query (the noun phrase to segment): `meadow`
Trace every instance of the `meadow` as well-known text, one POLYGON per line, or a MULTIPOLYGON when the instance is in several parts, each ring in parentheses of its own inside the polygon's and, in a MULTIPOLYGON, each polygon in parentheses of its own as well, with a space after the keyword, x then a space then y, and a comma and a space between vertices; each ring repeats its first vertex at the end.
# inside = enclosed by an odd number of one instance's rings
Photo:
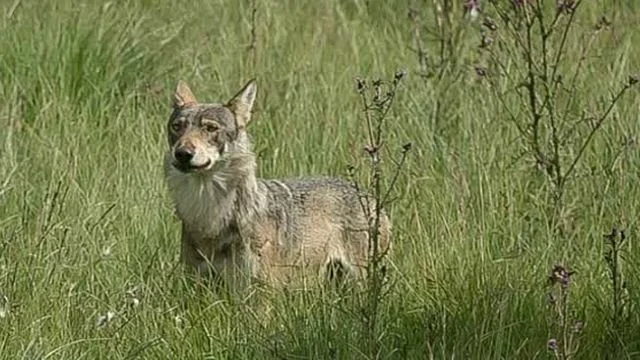
POLYGON ((464 13, 465 1, 383 1, 379 0, 273 1, 128 1, 10 0, 0 4, 0 359, 453 359, 640 359, 640 252, 637 245, 640 202, 638 140, 640 113, 638 97, 640 4, 636 1, 583 1, 576 10, 565 4, 556 23, 556 1, 538 1, 544 8, 544 22, 522 1, 482 1, 478 17, 464 13), (250 299, 225 297, 187 282, 179 264, 179 227, 164 181, 162 168, 171 95, 178 79, 186 80, 200 100, 227 101, 250 77, 258 78, 257 109, 250 127, 261 177, 346 176, 350 164, 365 178, 367 173, 366 130, 356 78, 391 80, 398 71, 405 71, 385 122, 384 184, 388 184, 403 144, 412 145, 394 188, 388 210, 394 225, 394 246, 384 295, 380 298, 375 331, 366 331, 367 307, 313 290, 299 294, 266 291, 257 295, 269 304, 269 317, 250 299), (536 25, 518 28, 518 18, 536 25))

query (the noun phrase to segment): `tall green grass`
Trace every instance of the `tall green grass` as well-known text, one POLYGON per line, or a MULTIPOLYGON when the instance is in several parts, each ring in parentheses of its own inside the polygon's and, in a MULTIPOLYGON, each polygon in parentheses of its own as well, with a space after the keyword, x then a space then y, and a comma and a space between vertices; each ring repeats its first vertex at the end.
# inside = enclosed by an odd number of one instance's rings
MULTIPOLYGON (((354 77, 386 78, 402 67, 408 71, 388 122, 388 146, 397 148, 409 140, 414 146, 398 184, 399 199, 388 209, 394 224, 395 247, 390 275, 395 284, 381 306, 380 358, 515 359, 548 358, 547 340, 557 336, 547 298, 547 275, 557 262, 576 270, 570 287, 572 317, 584 322, 577 359, 601 358, 617 348, 616 359, 640 358, 638 215, 640 200, 637 147, 634 143, 617 156, 621 142, 639 134, 638 89, 634 89, 615 107, 612 116, 590 146, 566 195, 565 231, 560 237, 548 224, 547 201, 550 189, 545 178, 529 161, 514 161, 522 149, 504 106, 473 71, 480 23, 462 19, 462 1, 451 15, 460 29, 458 72, 445 72, 441 80, 421 78, 406 2, 342 0, 258 2, 256 68, 246 54, 251 41, 251 2, 199 1, 184 3, 166 1, 80 2, 46 0, 5 2, 0 5, 0 223, 0 293, 6 297, 0 319, 0 356, 7 359, 233 358, 322 359, 364 359, 362 315, 352 300, 309 293, 265 293, 260 301, 223 297, 185 282, 177 264, 180 231, 162 178, 162 159, 166 146, 165 130, 171 90, 179 78, 187 80, 200 100, 221 101, 231 96, 249 77, 258 76, 258 109, 250 129, 259 158, 259 175, 269 177, 324 175, 346 176, 347 165, 363 163, 364 128, 354 77), (604 258, 606 246, 603 236, 614 227, 626 229, 629 244, 622 264, 629 297, 624 324, 611 324, 611 287, 604 258), (102 327, 95 322, 109 311, 116 315, 102 327)), ((635 1, 588 3, 579 12, 577 26, 587 32, 602 14, 614 19, 613 28, 599 36, 580 92, 579 106, 590 112, 606 103, 614 89, 640 68, 639 34, 635 29, 640 8, 635 1)), ((524 106, 515 97, 506 99, 510 110, 524 117, 524 106)), ((433 3, 414 4, 429 22, 433 3)), ((568 49, 570 57, 579 57, 578 34, 568 49)), ((427 50, 435 49, 438 43, 425 34, 427 50)), ((515 74, 520 64, 509 63, 515 74)))

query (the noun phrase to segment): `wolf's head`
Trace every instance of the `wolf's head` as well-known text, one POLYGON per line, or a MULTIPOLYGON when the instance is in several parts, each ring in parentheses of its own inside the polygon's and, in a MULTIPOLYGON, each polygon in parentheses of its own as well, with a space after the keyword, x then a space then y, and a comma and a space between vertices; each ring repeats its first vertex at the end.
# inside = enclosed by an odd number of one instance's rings
POLYGON ((214 172, 233 157, 234 153, 249 145, 245 129, 251 118, 251 113, 256 96, 256 87, 255 80, 251 80, 234 96, 227 102, 223 104, 207 103, 199 103, 185 82, 179 81, 176 87, 173 98, 173 111, 167 125, 169 148, 167 155, 167 166, 186 174, 197 173, 204 174, 214 172))
POLYGON ((263 197, 259 191, 255 172, 256 166, 255 158, 246 129, 250 119, 256 95, 255 80, 250 80, 231 100, 221 104, 198 102, 186 83, 180 81, 175 90, 173 100, 173 111, 168 121, 167 130, 169 147, 165 157, 165 176, 175 204, 178 216, 185 222, 202 231, 207 231, 212 234, 218 231, 235 218, 249 219, 263 201, 263 197), (242 211, 239 216, 232 211, 238 208, 242 211))

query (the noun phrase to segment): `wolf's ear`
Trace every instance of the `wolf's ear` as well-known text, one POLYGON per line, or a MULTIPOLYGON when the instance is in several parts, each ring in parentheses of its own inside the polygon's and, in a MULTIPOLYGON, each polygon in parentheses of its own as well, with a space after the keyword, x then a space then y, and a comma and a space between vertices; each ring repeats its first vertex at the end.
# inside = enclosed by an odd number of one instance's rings
POLYGON ((238 129, 242 129, 248 124, 251 119, 251 113, 256 97, 257 91, 256 80, 252 78, 226 105, 234 114, 236 118, 238 129))
POLYGON ((173 99, 173 107, 179 109, 193 105, 197 103, 197 101, 195 97, 186 82, 180 79, 174 92, 173 99))

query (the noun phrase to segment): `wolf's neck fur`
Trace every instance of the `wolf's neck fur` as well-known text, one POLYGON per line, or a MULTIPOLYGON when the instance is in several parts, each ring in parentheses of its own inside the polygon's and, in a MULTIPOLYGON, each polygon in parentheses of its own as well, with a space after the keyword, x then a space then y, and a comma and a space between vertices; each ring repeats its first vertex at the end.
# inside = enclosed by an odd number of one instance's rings
POLYGON ((242 133, 239 140, 233 144, 212 171, 205 174, 185 174, 180 172, 167 163, 166 172, 168 184, 171 191, 178 215, 190 231, 196 231, 206 236, 215 237, 229 226, 233 224, 241 229, 251 223, 264 207, 266 195, 256 176, 256 159, 246 134, 242 133))

